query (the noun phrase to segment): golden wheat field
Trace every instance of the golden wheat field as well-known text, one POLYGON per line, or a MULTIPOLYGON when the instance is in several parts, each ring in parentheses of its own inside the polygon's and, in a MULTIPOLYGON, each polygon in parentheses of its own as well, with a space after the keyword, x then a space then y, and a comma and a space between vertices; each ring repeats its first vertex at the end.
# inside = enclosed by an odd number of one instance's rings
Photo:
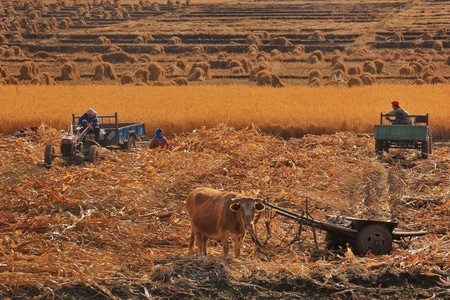
POLYGON ((378 85, 358 88, 334 87, 311 88, 307 87, 289 87, 278 89, 260 87, 256 88, 241 86, 175 87, 116 87, 112 86, 12 87, 3 87, 0 99, 4 104, 0 116, 2 120, 1 132, 8 133, 27 126, 43 124, 59 129, 67 130, 73 113, 80 116, 89 107, 95 108, 99 114, 109 115, 118 112, 120 122, 145 122, 149 136, 156 127, 163 127, 168 135, 178 134, 202 127, 214 127, 222 123, 238 128, 243 128, 253 124, 259 127, 265 132, 285 137, 294 136, 298 137, 308 133, 319 134, 343 131, 353 131, 359 133, 373 133, 373 125, 380 123, 380 112, 386 113, 391 110, 390 104, 391 100, 399 100, 402 106, 412 114, 429 114, 431 130, 435 139, 448 139, 450 130, 450 103, 447 98, 450 93, 450 85, 424 86, 378 85))
POLYGON ((354 0, 228 1, 36 0, 0 2, 0 299, 368 299, 450 299, 450 143, 450 5, 445 1, 358 1, 354 0), (329 249, 329 233, 274 212, 268 205, 255 221, 256 236, 264 245, 257 245, 247 233, 238 258, 232 249, 226 260, 222 259, 222 241, 209 239, 207 257, 188 254, 191 227, 185 202, 189 192, 202 186, 259 197, 288 211, 320 221, 356 218, 396 222, 399 229, 427 234, 394 240, 389 254, 358 256, 352 243, 329 249), (57 156, 51 166, 45 164, 48 146, 53 144, 57 155, 73 114, 80 115, 91 106, 101 115, 118 114, 119 122, 145 122, 146 136, 130 150, 100 148, 95 161, 72 164, 57 156), (376 154, 373 132, 382 112, 389 112, 394 99, 411 114, 428 114, 433 140, 432 153, 424 160, 417 149, 396 149, 376 154), (157 127, 163 127, 172 149, 149 149, 148 142, 157 127), (27 126, 38 126, 38 130, 17 138, 10 133, 27 126))

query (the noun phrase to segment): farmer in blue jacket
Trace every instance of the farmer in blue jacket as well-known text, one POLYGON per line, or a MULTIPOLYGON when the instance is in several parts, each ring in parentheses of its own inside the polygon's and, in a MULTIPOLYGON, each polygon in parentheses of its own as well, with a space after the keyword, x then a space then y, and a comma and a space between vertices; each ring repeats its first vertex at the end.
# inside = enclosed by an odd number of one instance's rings
POLYGON ((95 140, 98 141, 99 137, 99 134, 100 130, 98 120, 97 113, 94 109, 90 108, 88 108, 86 112, 79 118, 78 125, 84 128, 82 129, 85 129, 89 124, 93 124, 92 125, 91 129, 88 130, 88 134, 94 132, 95 136, 95 140))

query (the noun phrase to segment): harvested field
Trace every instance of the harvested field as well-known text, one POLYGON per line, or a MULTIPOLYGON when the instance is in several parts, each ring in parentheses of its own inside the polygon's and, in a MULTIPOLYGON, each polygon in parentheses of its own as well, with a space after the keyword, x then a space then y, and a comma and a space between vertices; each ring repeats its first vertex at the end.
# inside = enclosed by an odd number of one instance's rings
MULTIPOLYGON (((324 75, 323 85, 331 81, 330 61, 335 53, 341 53, 347 66, 361 66, 364 62, 382 59, 385 63, 385 72, 375 74, 375 83, 399 83, 412 84, 423 75, 419 70, 407 77, 399 73, 403 63, 411 64, 420 61, 434 66, 434 74, 448 81, 450 77, 446 61, 450 55, 450 40, 448 32, 450 16, 450 8, 442 1, 419 1, 412 3, 406 1, 394 0, 384 2, 336 1, 298 1, 280 2, 262 1, 196 2, 158 3, 157 8, 127 1, 109 5, 97 3, 93 5, 79 1, 75 3, 36 5, 31 8, 22 3, 2 4, 0 8, 2 43, 5 53, 12 47, 18 47, 24 54, 19 56, 12 54, 0 55, 0 65, 8 67, 12 75, 18 78, 20 66, 27 60, 34 60, 42 71, 56 78, 67 59, 76 62, 79 66, 81 80, 59 82, 59 84, 88 84, 96 72, 90 60, 91 55, 101 55, 113 64, 119 76, 115 81, 95 81, 99 83, 120 85, 120 76, 126 72, 133 73, 144 67, 138 59, 144 53, 164 68, 183 57, 191 63, 200 62, 218 66, 220 53, 226 53, 229 59, 240 60, 244 58, 256 63, 261 52, 267 54, 275 74, 287 85, 308 85, 308 74, 313 69, 319 69, 324 75), (324 53, 324 61, 308 61, 309 55, 318 49, 324 53), (120 52, 122 59, 108 59, 113 52, 120 52), (29 31, 27 25, 32 21, 37 30, 29 31), (49 55, 35 57, 34 53, 46 53, 49 55), (257 37, 258 41, 248 38, 257 37)), ((256 82, 249 80, 249 75, 235 72, 226 66, 211 68, 211 79, 191 82, 190 84, 241 84, 257 86, 256 82)), ((433 84, 429 78, 425 83, 433 84)))

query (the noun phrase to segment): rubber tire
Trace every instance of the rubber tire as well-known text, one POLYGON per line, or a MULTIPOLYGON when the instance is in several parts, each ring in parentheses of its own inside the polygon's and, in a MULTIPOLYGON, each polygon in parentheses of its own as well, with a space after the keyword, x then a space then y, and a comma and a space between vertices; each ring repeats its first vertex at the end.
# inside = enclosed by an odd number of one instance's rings
POLYGON ((44 163, 47 168, 50 168, 54 159, 55 155, 55 152, 54 147, 52 144, 48 144, 45 146, 44 157, 44 163))
POLYGON ((87 160, 90 164, 91 163, 95 162, 95 158, 96 160, 98 149, 97 151, 97 146, 93 145, 92 145, 89 149, 87 160))
POLYGON ((376 140, 375 143, 375 152, 380 153, 383 151, 383 140, 376 140))
POLYGON ((389 254, 392 250, 392 236, 388 229, 384 226, 379 224, 369 224, 359 229, 357 233, 355 238, 354 245, 355 253, 359 255, 366 255, 369 251, 374 255, 382 255, 389 254))
POLYGON ((125 142, 124 149, 126 150, 130 150, 132 148, 136 148, 136 138, 134 136, 130 136, 126 143, 125 142))

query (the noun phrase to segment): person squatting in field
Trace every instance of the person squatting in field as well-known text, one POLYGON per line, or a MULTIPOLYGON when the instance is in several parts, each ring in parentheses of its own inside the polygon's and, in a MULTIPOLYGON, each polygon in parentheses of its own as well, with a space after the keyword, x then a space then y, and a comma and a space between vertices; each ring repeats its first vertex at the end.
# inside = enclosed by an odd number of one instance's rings
POLYGON ((90 108, 88 108, 86 112, 79 118, 78 125, 82 127, 84 130, 89 124, 93 124, 91 129, 89 129, 88 133, 90 133, 94 132, 95 136, 95 140, 98 141, 99 139, 100 128, 99 125, 97 113, 94 109, 90 108))
POLYGON ((397 101, 393 101, 391 102, 393 110, 392 111, 387 113, 386 119, 392 122, 391 123, 391 124, 396 125, 411 125, 413 124, 411 119, 407 111, 401 107, 400 108, 400 103, 397 101), (391 115, 392 116, 396 117, 393 119, 391 119, 391 115))
POLYGON ((171 147, 169 142, 165 136, 164 135, 163 129, 159 128, 157 128, 155 132, 155 136, 154 137, 151 141, 149 147, 150 149, 154 149, 159 147, 164 148, 170 149, 171 147))

